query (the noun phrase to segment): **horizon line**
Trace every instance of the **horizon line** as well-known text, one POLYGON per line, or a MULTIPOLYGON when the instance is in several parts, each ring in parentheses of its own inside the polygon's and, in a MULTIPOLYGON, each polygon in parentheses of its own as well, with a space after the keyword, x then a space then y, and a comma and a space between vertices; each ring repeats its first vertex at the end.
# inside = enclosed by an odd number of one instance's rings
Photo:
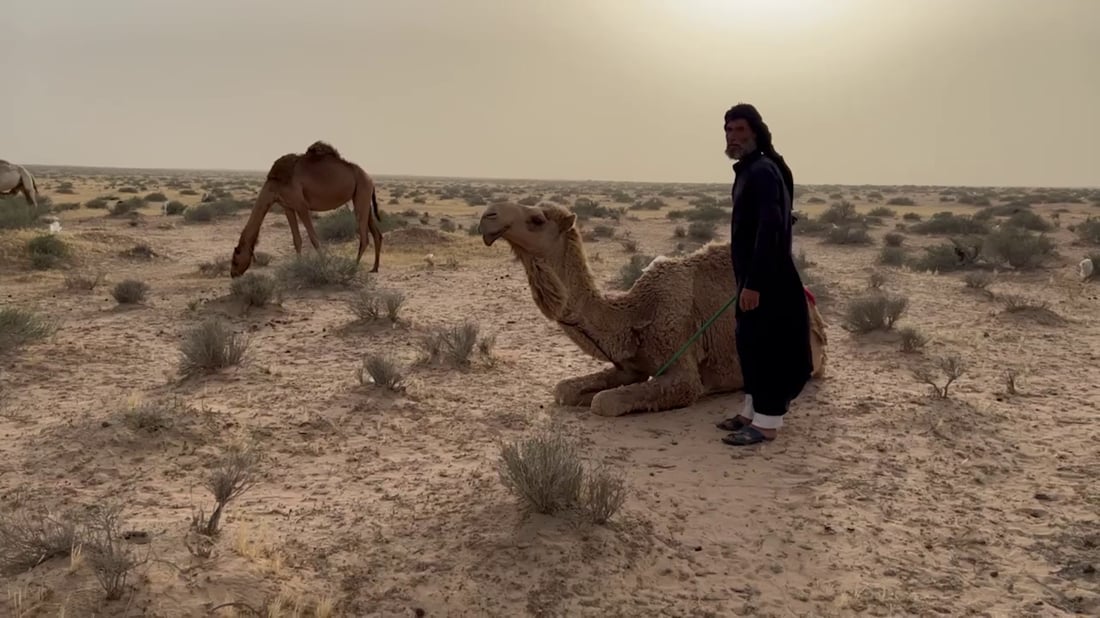
MULTIPOLYGON (((730 185, 733 181, 698 181, 601 179, 513 177, 497 176, 465 176, 399 173, 369 173, 371 177, 380 178, 514 182, 630 184, 651 185, 730 185)), ((848 183, 838 182, 800 183, 796 182, 795 186, 887 188, 950 188, 973 189, 1040 189, 1093 190, 1100 189, 1100 185, 1010 185, 954 184, 884 183, 848 183)), ((89 170, 111 170, 152 173, 161 172, 224 173, 258 175, 263 176, 267 171, 260 169, 232 168, 136 167, 111 165, 59 164, 26 163, 21 165, 28 168, 67 168, 89 170)))

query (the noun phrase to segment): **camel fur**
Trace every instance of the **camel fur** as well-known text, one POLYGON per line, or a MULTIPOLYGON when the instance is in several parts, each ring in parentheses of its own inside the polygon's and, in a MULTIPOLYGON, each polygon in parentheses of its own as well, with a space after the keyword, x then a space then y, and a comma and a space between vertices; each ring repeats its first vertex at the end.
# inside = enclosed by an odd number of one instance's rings
POLYGON ((0 160, 0 195, 10 196, 21 192, 29 205, 37 208, 38 189, 33 175, 23 166, 11 163, 5 160, 0 160))
POLYGON ((378 272, 382 240, 380 218, 375 185, 372 178, 358 165, 342 158, 334 147, 321 140, 310 145, 304 154, 290 153, 281 156, 274 161, 260 190, 246 225, 233 252, 231 274, 234 278, 243 274, 251 264, 261 225, 271 207, 276 203, 281 205, 289 223, 296 253, 301 255, 302 243, 297 220, 301 219, 314 249, 320 252, 321 248, 310 213, 334 210, 351 201, 358 225, 359 248, 356 263, 360 261, 368 244, 368 231, 374 242, 374 264, 371 272, 378 272))
MULTIPOLYGON (((525 269, 534 301, 544 316, 558 324, 566 335, 588 355, 613 365, 599 372, 560 381, 553 391, 557 404, 588 407, 601 416, 617 416, 640 411, 661 411, 689 406, 702 396, 744 389, 743 378, 735 345, 735 323, 733 307, 721 315, 661 376, 649 379, 690 337, 736 293, 729 243, 710 244, 687 256, 678 258, 657 257, 627 292, 606 294, 598 289, 588 265, 575 214, 558 205, 523 206, 504 202, 488 206, 480 219, 479 230, 487 247, 503 237, 525 269)), ((825 370, 827 340, 824 322, 811 295, 807 294, 811 318, 809 333, 813 362, 812 377, 820 377, 825 370)))

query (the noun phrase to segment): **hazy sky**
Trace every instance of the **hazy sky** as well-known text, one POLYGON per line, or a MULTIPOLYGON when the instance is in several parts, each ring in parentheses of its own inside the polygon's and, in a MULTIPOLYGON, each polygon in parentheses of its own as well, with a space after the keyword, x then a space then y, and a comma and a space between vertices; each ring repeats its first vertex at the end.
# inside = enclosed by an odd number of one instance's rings
POLYGON ((283 152, 300 152, 315 139, 326 139, 371 173, 496 177, 725 182, 733 176, 723 152, 722 113, 737 101, 751 102, 761 110, 798 182, 1100 186, 1100 0, 138 0, 6 0, 0 59, 4 93, 0 101, 0 158, 26 163, 148 167, 264 169, 283 152))

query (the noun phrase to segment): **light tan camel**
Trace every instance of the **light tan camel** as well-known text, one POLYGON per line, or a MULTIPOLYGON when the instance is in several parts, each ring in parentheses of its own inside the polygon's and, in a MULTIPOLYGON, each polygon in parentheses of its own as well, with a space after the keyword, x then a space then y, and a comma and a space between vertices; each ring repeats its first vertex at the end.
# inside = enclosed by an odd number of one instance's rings
POLYGON ((252 261, 262 222, 274 203, 281 205, 289 223, 296 253, 301 255, 302 243, 297 220, 301 218, 314 250, 322 250, 309 212, 333 211, 351 200, 358 225, 359 248, 356 262, 360 261, 368 243, 368 230, 374 241, 374 264, 371 272, 378 272, 382 239, 376 189, 372 178, 358 165, 342 158, 333 146, 319 140, 310 145, 304 154, 293 153, 282 155, 272 165, 260 190, 250 216, 234 250, 230 274, 235 278, 247 271, 252 261))
POLYGON ((22 193, 27 203, 33 207, 37 207, 37 201, 38 189, 33 175, 23 166, 11 163, 5 160, 0 160, 0 195, 12 196, 18 193, 22 193))
MULTIPOLYGON (((587 354, 614 365, 602 371, 561 381, 555 387, 554 398, 560 405, 590 405, 593 412, 605 416, 617 416, 637 411, 659 411, 689 406, 701 396, 743 389, 743 379, 735 343, 734 309, 727 309, 661 376, 649 379, 735 292, 729 244, 711 244, 684 258, 657 257, 627 292, 606 294, 598 289, 587 263, 575 214, 558 205, 522 206, 510 203, 490 204, 482 216, 478 226, 486 246, 503 237, 524 266, 535 303, 544 316, 558 323, 566 335, 587 354)), ((813 378, 822 375, 827 357, 825 324, 812 298, 808 297, 811 321, 809 333, 813 362, 813 378)))

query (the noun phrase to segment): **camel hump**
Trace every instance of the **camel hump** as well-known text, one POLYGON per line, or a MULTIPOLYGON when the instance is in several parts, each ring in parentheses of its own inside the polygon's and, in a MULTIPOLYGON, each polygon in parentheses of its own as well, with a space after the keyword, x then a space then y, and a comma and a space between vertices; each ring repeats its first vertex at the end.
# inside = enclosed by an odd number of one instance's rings
POLYGON ((288 184, 292 180, 296 164, 300 156, 292 153, 280 156, 272 165, 267 175, 267 180, 279 183, 288 184))
POLYGON ((319 140, 311 144, 306 150, 306 155, 312 157, 332 156, 340 160, 341 157, 338 151, 330 143, 319 140))

